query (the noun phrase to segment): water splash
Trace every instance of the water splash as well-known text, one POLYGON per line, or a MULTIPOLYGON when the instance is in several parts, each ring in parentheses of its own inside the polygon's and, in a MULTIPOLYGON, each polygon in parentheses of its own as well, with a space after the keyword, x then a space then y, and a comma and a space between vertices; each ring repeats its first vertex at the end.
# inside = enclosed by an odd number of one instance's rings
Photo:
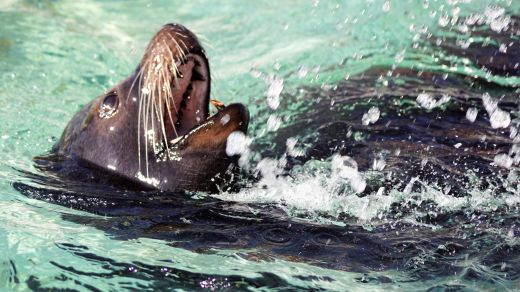
POLYGON ((496 100, 492 99, 489 93, 485 93, 482 97, 482 101, 485 108, 490 117, 490 121, 492 128, 496 129, 499 128, 507 128, 511 122, 511 118, 509 113, 500 109, 496 100))
POLYGON ((368 112, 363 115, 362 119, 362 123, 363 125, 367 125, 376 123, 380 116, 380 111, 378 107, 371 107, 368 111, 368 112))
POLYGON ((450 101, 451 97, 447 95, 442 95, 438 100, 430 94, 428 93, 422 93, 418 95, 416 100, 418 104, 422 107, 426 109, 432 109, 440 106, 450 101))

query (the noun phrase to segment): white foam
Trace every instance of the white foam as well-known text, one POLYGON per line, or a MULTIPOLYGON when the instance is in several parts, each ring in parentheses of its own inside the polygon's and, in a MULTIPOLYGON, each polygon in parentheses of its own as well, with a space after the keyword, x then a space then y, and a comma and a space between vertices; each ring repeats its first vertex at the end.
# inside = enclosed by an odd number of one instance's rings
POLYGON ((293 157, 297 157, 302 156, 305 154, 305 150, 300 148, 296 147, 298 140, 297 138, 291 137, 292 138, 288 138, 286 142, 287 152, 288 155, 293 157))
POLYGON ((493 163, 498 166, 509 169, 512 165, 513 163, 513 159, 507 154, 502 154, 504 153, 495 155, 493 163))
MULTIPOLYGON (((333 217, 342 214, 354 217, 361 221, 381 220, 391 213, 395 204, 406 206, 415 205, 419 206, 424 202, 428 201, 440 208, 432 213, 465 209, 470 212, 474 210, 484 211, 495 210, 499 205, 512 206, 520 204, 519 189, 514 189, 507 193, 502 193, 500 197, 496 197, 496 190, 491 187, 483 191, 478 187, 467 189, 468 197, 456 197, 449 195, 451 186, 440 187, 428 184, 415 177, 410 180, 405 186, 398 185, 387 190, 381 186, 377 191, 360 196, 357 192, 364 191, 366 184, 365 178, 371 174, 359 172, 356 161, 349 157, 335 154, 330 161, 309 161, 304 165, 291 170, 290 175, 284 175, 284 169, 286 162, 285 156, 280 159, 263 158, 255 168, 260 177, 258 183, 237 193, 221 193, 216 196, 222 199, 243 202, 266 203, 276 203, 291 216, 297 216, 315 214, 314 220, 322 220, 319 214, 325 214, 333 217)), ((408 214, 406 218, 413 219, 416 214, 408 214)), ((511 181, 518 181, 515 174, 511 181)))
POLYGON ((235 131, 228 136, 226 147, 226 154, 229 156, 238 155, 242 154, 246 152, 250 143, 250 139, 242 132, 238 131, 235 131))
POLYGON ((248 168, 248 163, 250 152, 249 146, 253 140, 251 138, 247 137, 244 133, 239 131, 235 131, 228 136, 226 143, 226 154, 229 156, 239 155, 240 157, 238 162, 241 167, 248 168))

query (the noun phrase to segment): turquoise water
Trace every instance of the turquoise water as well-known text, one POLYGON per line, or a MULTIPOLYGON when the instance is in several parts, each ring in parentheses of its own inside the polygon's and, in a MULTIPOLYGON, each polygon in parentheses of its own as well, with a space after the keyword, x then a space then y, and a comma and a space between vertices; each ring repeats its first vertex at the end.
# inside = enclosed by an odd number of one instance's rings
MULTIPOLYGON (((463 276, 461 272, 417 278, 414 268, 428 274, 429 268, 420 264, 432 256, 428 250, 411 258, 407 268, 373 268, 363 272, 320 265, 288 257, 249 257, 257 250, 223 248, 200 251, 176 247, 169 241, 143 235, 121 240, 106 230, 65 218, 76 216, 109 222, 110 218, 26 197, 12 187, 12 182, 29 181, 19 170, 37 174, 32 157, 49 151, 74 113, 93 98, 126 77, 135 67, 149 39, 166 22, 180 22, 198 34, 207 50, 212 72, 212 97, 225 103, 240 102, 247 104, 251 113, 250 136, 253 150, 246 168, 259 169, 267 179, 237 193, 221 193, 212 196, 227 201, 272 204, 281 208, 288 218, 314 224, 341 226, 352 224, 363 227, 369 234, 381 219, 393 212, 391 205, 406 200, 405 191, 395 190, 384 196, 359 197, 354 194, 344 195, 334 191, 336 182, 320 169, 322 163, 330 163, 331 158, 309 164, 301 172, 295 171, 291 177, 268 177, 278 169, 265 160, 254 149, 284 147, 285 141, 270 140, 279 129, 272 121, 279 121, 281 130, 299 119, 299 109, 311 101, 299 99, 279 108, 269 95, 283 104, 285 98, 300 96, 302 88, 332 88, 341 81, 354 79, 367 69, 392 66, 479 77, 510 88, 520 87, 519 78, 490 74, 456 56, 437 54, 427 43, 428 35, 465 38, 457 28, 455 17, 462 19, 472 14, 484 15, 490 9, 504 8, 504 15, 520 14, 520 3, 513 1, 380 1, 376 0, 336 1, 226 1, 134 1, 15 1, 5 0, 0 3, 0 284, 0 290, 55 289, 95 290, 154 289, 179 288, 189 290, 200 288, 274 289, 288 287, 334 290, 424 290, 451 286, 471 290, 514 290, 519 288, 518 265, 509 267, 498 260, 498 268, 489 266, 474 253, 469 256, 462 255, 452 264, 464 271, 471 269, 479 272, 478 277, 463 276), (347 214, 349 221, 342 221, 340 214, 347 214), (443 60, 451 60, 451 66, 445 66, 443 60), (316 173, 309 177, 309 169, 316 173)), ((498 197, 492 188, 474 193, 469 200, 436 194, 431 190, 416 194, 419 199, 432 200, 441 207, 439 215, 470 211, 478 214, 494 212, 500 222, 513 222, 508 226, 486 222, 485 232, 499 236, 482 239, 508 245, 518 260, 518 208, 520 201, 518 189, 498 197)), ((449 232, 453 227, 426 225, 401 216, 412 228, 425 228, 433 232, 449 232)))

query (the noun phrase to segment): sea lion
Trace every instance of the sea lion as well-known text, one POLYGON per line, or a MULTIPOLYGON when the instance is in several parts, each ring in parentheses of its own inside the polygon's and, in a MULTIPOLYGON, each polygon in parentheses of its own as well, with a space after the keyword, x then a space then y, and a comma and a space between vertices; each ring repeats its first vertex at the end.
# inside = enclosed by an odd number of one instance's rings
MULTIPOLYGON (((76 113, 66 127, 61 137, 52 149, 50 157, 38 158, 39 161, 72 161, 106 172, 129 182, 149 188, 172 191, 179 190, 208 190, 213 188, 212 178, 226 171, 234 158, 226 154, 227 138, 234 132, 246 133, 249 119, 248 111, 243 104, 232 104, 226 107, 218 104, 218 112, 210 117, 209 113, 210 93, 210 69, 205 52, 195 35, 181 24, 167 24, 154 35, 136 69, 129 77, 89 103, 76 113)), ((63 174, 69 171, 59 168, 63 174)))

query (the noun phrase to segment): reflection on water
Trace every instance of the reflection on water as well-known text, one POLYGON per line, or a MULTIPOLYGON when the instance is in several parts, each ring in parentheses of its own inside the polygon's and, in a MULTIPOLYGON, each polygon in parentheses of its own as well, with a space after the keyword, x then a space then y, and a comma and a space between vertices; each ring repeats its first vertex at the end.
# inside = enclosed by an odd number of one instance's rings
POLYGON ((0 4, 0 99, 3 123, 0 129, 1 162, 0 205, 2 209, 0 281, 3 290, 65 288, 96 290, 194 288, 319 288, 328 290, 405 289, 517 289, 520 275, 518 162, 520 29, 518 2, 506 1, 359 1, 348 2, 268 3, 143 2, 124 6, 116 2, 21 2, 0 4), (241 164, 245 169, 237 188, 214 194, 173 194, 133 191, 118 187, 62 180, 35 170, 31 158, 50 149, 73 113, 89 100, 118 81, 134 67, 150 35, 164 23, 177 20, 203 35, 214 74, 214 99, 247 103, 252 113, 250 143, 243 143, 241 164))

